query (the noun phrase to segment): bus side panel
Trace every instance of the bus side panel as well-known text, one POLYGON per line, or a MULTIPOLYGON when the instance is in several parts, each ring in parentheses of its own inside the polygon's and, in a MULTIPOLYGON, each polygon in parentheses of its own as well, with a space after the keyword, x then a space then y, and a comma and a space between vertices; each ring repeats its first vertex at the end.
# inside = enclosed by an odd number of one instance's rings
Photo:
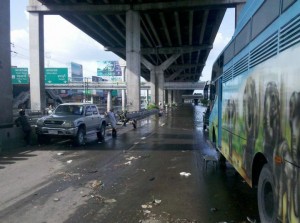
POLYGON ((211 107, 212 107, 209 119, 209 140, 217 145, 218 135, 218 128, 217 130, 218 122, 218 97, 216 94, 216 97, 213 103, 215 104, 211 105, 211 107))
POLYGON ((222 117, 223 121, 222 130, 222 153, 245 179, 251 186, 252 182, 252 163, 255 155, 259 153, 263 155, 272 169, 276 188, 275 192, 279 210, 278 216, 282 219, 289 219, 289 222, 300 222, 300 114, 300 43, 273 57, 250 70, 248 74, 241 75, 223 85, 223 104, 222 117))

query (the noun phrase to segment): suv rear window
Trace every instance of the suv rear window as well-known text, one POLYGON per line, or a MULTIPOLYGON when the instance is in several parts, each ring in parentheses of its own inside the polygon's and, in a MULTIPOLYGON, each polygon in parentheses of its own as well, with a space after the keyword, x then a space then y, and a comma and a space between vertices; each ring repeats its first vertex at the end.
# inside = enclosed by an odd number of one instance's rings
POLYGON ((77 105, 59 105, 56 109, 54 113, 54 114, 61 115, 82 115, 83 111, 83 106, 77 105))

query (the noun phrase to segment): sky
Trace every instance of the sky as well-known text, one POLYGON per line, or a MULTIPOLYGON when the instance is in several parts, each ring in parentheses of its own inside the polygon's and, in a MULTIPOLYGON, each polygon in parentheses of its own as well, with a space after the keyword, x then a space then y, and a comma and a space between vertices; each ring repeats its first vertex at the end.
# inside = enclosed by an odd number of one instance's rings
MULTIPOLYGON (((111 52, 104 51, 104 47, 98 43, 64 19, 62 17, 53 15, 45 15, 44 20, 45 56, 45 67, 69 67, 71 62, 82 64, 83 68, 83 76, 86 77, 97 76, 97 61, 119 60, 120 58, 111 52)), ((29 22, 28 15, 26 8, 29 0, 10 0, 11 8, 11 56, 12 66, 23 67, 29 68, 29 22)), ((235 14, 234 9, 228 9, 215 39, 214 44, 202 73, 202 77, 200 77, 200 81, 209 81, 211 76, 212 65, 220 53, 232 37, 234 30, 234 22, 235 14)))

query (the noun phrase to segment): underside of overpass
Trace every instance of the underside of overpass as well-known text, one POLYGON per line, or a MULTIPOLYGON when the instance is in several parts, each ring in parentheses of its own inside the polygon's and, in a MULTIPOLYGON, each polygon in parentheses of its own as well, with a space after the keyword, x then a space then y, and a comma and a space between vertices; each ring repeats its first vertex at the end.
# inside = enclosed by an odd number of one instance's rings
MULTIPOLYGON (((227 8, 236 8, 236 17, 246 0, 141 0, 30 0, 27 9, 31 14, 46 15, 59 15, 80 29, 102 45, 108 50, 111 51, 128 62, 128 55, 135 50, 139 55, 140 59, 136 62, 136 56, 132 60, 136 63, 142 64, 138 68, 140 76, 151 82, 155 82, 152 77, 151 71, 157 76, 162 76, 163 82, 198 82, 217 33, 227 8), (136 38, 139 42, 138 46, 128 46, 128 37, 133 32, 132 45, 136 44, 136 38), (128 25, 129 18, 132 19, 133 23, 128 25), (128 14, 129 10, 138 14, 128 14), (139 23, 134 22, 139 19, 139 23)), ((162 101, 161 92, 157 92, 157 96, 159 101, 162 101)), ((185 94, 191 94, 192 90, 182 92, 185 94)), ((157 77, 158 81, 162 82, 160 77, 157 77)), ((150 92, 154 92, 153 87, 150 92)))

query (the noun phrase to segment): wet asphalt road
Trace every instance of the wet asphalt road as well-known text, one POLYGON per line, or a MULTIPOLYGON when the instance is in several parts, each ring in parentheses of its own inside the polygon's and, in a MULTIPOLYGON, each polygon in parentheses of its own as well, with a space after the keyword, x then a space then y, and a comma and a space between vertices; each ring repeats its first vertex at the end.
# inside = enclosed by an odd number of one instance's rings
POLYGON ((204 108, 200 106, 186 105, 170 110, 161 117, 154 116, 138 121, 138 128, 134 130, 130 124, 125 127, 119 127, 117 139, 112 139, 109 134, 104 143, 98 144, 95 136, 90 136, 87 144, 83 147, 72 147, 69 142, 56 142, 49 145, 33 146, 27 150, 0 155, 0 222, 18 222, 29 223, 90 222, 121 223, 142 222, 146 223, 173 222, 183 223, 190 222, 212 223, 225 222, 248 222, 247 217, 254 219, 259 223, 256 201, 256 190, 250 188, 230 166, 225 171, 215 168, 210 162, 205 170, 203 163, 203 154, 215 155, 215 150, 208 146, 202 126, 202 115, 204 108), (186 172, 188 176, 181 176, 180 172, 186 172))

